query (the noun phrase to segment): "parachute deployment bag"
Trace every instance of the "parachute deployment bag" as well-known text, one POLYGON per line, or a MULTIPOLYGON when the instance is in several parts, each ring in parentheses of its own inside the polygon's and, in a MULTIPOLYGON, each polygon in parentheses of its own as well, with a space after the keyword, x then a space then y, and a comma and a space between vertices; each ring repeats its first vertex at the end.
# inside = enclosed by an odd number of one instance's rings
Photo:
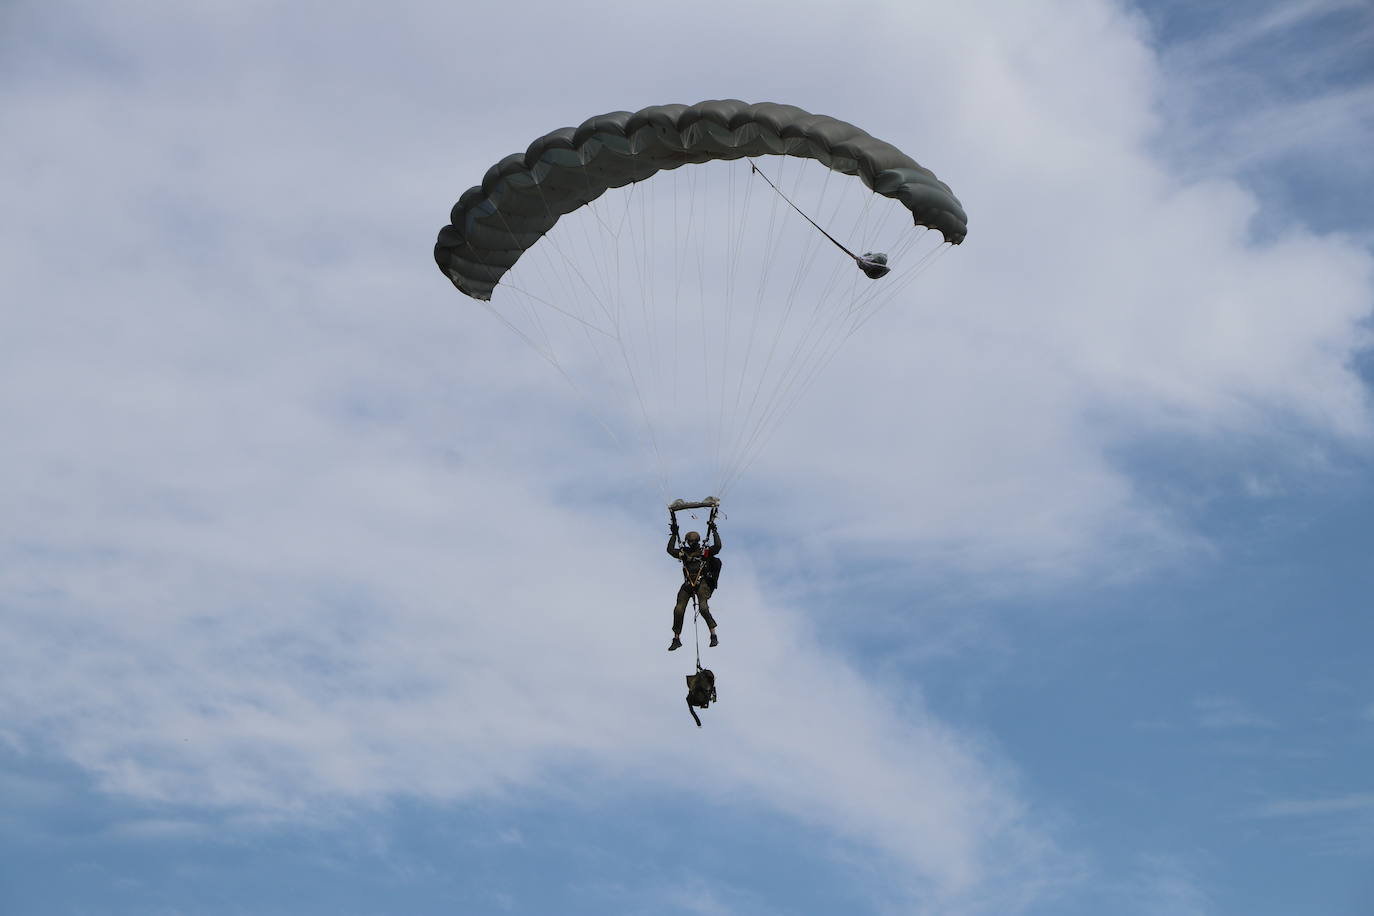
POLYGON ((717 697, 715 686, 715 677, 711 669, 704 669, 699 666, 696 674, 685 675, 688 689, 686 700, 691 714, 697 726, 701 728, 701 721, 693 707, 707 708, 717 697))

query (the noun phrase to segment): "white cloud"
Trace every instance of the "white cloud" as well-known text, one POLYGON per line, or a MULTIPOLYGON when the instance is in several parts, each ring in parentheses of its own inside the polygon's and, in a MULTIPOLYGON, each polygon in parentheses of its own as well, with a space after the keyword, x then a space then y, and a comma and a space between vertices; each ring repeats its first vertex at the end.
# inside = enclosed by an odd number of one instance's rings
POLYGON ((1256 438, 1280 454, 1317 440, 1360 444, 1368 434, 1367 394, 1347 367, 1370 307, 1370 257, 1350 243, 1294 228, 1264 242, 1251 237, 1256 200, 1229 180, 1187 184, 1150 156, 1162 76, 1135 20, 1108 3, 1045 3, 869 7, 862 22, 828 7, 774 41, 776 6, 631 7, 597 25, 609 55, 563 38, 588 28, 571 6, 551 6, 508 34, 504 7, 410 6, 384 16, 336 10, 322 20, 265 6, 224 5, 209 18, 169 7, 138 14, 82 7, 84 49, 36 44, 21 59, 33 75, 5 90, 9 141, 0 154, 14 197, 0 250, 13 293, 0 316, 0 472, 12 485, 0 491, 0 718, 31 745, 74 759, 112 792, 292 814, 321 799, 406 795, 457 800, 545 782, 561 766, 685 786, 694 765, 712 766, 719 798, 743 798, 881 850, 940 912, 1009 911, 1073 872, 997 752, 932 716, 916 693, 895 696, 822 648, 802 609, 784 607, 745 540, 728 544, 729 584, 722 593, 721 704, 697 733, 682 708, 684 658, 663 654, 674 571, 662 551, 660 510, 620 488, 633 471, 603 446, 558 378, 444 283, 427 253, 450 202, 493 161, 545 129, 606 108, 729 95, 787 100, 847 117, 912 150, 953 184, 974 217, 968 244, 941 261, 908 309, 893 308, 854 341, 741 490, 740 527, 793 540, 804 518, 844 544, 951 568, 1005 569, 1003 583, 1155 562, 1196 537, 1146 496, 1113 456, 1155 436, 1256 438), (794 693, 798 670, 827 686, 804 703, 794 693))

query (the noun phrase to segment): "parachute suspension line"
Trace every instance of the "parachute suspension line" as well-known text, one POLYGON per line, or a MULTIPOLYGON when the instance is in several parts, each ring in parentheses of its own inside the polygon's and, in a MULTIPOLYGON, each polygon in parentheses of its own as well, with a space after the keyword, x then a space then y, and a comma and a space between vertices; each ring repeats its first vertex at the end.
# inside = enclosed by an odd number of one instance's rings
MULTIPOLYGON (((534 322, 544 334, 547 345, 547 351, 541 348, 524 332, 519 329, 486 300, 479 300, 489 313, 493 315, 521 338, 552 365, 574 391, 591 409, 592 415, 618 448, 622 448, 620 439, 603 417, 601 411, 591 397, 586 394, 562 365, 559 360, 536 309, 529 307, 531 300, 541 301, 580 323, 595 349, 595 342, 585 329, 593 329, 614 340, 623 347, 618 335, 612 335, 543 299, 512 285, 506 286, 518 295, 534 317, 534 322)), ((661 492, 667 497, 668 488, 660 463, 659 484, 661 492)), ((581 275, 555 242, 554 249, 559 252, 567 267, 581 275)), ((533 262, 539 272, 543 273, 541 260, 537 259, 533 262)), ((590 284, 586 284, 588 289, 606 311, 590 284)), ((508 233, 514 240, 514 234, 502 215, 508 233)), ((576 286, 570 284, 567 288, 571 288, 576 295, 576 286)), ((576 297, 580 303, 580 294, 576 297)))
MULTIPOLYGON (((550 233, 541 238, 541 243, 551 243, 554 250, 560 257, 563 263, 565 276, 575 276, 580 283, 591 295, 610 324, 615 327, 615 319, 596 290, 574 261, 564 250, 557 237, 550 233)), ((552 211, 541 187, 536 184, 547 212, 552 218, 552 211)), ((573 290, 576 296, 578 289, 577 284, 570 283, 564 288, 573 290)), ((510 232, 508 224, 506 231, 510 232)))
MULTIPOLYGON (((652 193, 638 194, 640 225, 637 233, 632 229, 632 239, 640 241, 640 248, 636 252, 637 256, 636 265, 639 272, 641 312, 643 316, 645 333, 649 343, 649 361, 652 366, 660 366, 658 335, 651 331, 657 324, 657 310, 654 298, 654 285, 649 281, 653 270, 653 232, 649 229, 655 198, 652 193)), ((662 406, 663 394, 660 387, 656 394, 658 403, 662 406)))
POLYGON ((797 343, 791 357, 783 363, 787 367, 775 384, 750 428, 748 437, 741 443, 727 472, 727 477, 720 490, 725 493, 742 474, 745 467, 752 461, 750 454, 761 450, 771 438, 786 416, 800 399, 799 383, 803 388, 810 386, 804 380, 816 373, 819 363, 827 362, 830 350, 838 349, 839 341, 829 334, 839 318, 832 314, 821 334, 816 334, 814 321, 797 343), (828 341, 822 350, 823 341, 828 341))
MULTIPOLYGON (((549 283, 549 271, 556 272, 560 265, 544 250, 538 252, 536 257, 531 260, 532 267, 539 275, 547 289, 567 289, 572 291, 572 298, 578 312, 586 312, 591 319, 597 318, 595 308, 586 308, 581 292, 568 268, 566 256, 562 256, 555 239, 554 251, 563 257, 562 272, 565 281, 559 285, 549 283)), ((599 323, 594 323, 570 312, 564 312, 584 326, 584 332, 595 349, 597 344, 590 337, 589 328, 594 328, 608 337, 614 337, 612 333, 601 328, 599 323)), ((536 297, 531 293, 510 284, 510 287, 557 310, 560 308, 547 299, 536 297)))
POLYGON ((681 256, 683 245, 679 235, 680 222, 680 168, 672 170, 674 186, 673 203, 673 227, 674 243, 673 254, 674 276, 673 290, 674 302, 673 339, 674 355, 674 367, 670 383, 673 389, 673 413, 677 414, 679 393, 676 381, 680 376, 680 309, 681 287, 681 256))
MULTIPOLYGON (((697 190, 696 171, 686 172, 687 202, 686 230, 675 254, 675 365, 677 361, 678 352, 680 305, 683 274, 690 265, 694 232, 697 214, 697 190)), ((692 398, 693 393, 677 383, 683 377, 676 368, 673 378, 675 414, 679 396, 683 393, 692 398)), ((704 302, 701 298, 702 287, 698 285, 698 304, 702 311, 702 326, 705 327, 704 302)), ((701 260, 697 258, 699 284, 704 283, 704 269, 701 260)), ((703 347, 703 375, 706 371, 705 354, 703 347)), ((675 217, 677 212, 677 189, 675 185, 675 217)))
POLYGON ((868 217, 874 202, 880 196, 875 193, 871 193, 866 196, 865 204, 855 220, 854 226, 850 230, 849 237, 860 236, 862 247, 869 248, 871 244, 870 234, 872 230, 868 217))
MULTIPOLYGON (((892 261, 902 264, 903 268, 893 271, 893 279, 882 285, 867 286, 858 294, 851 288, 848 304, 844 310, 841 323, 850 325, 843 333, 846 340, 854 331, 861 312, 872 303, 884 303, 895 299, 907 285, 905 277, 914 272, 919 265, 910 264, 907 259, 908 252, 922 234, 906 226, 898 238, 894 238, 885 250, 892 251, 892 261)), ((865 245, 886 234, 886 227, 893 217, 890 210, 879 225, 868 227, 864 234, 865 245)), ((870 205, 877 195, 872 194, 869 198, 870 205)))
MULTIPOLYGON (((824 307, 831 299, 831 292, 840 278, 841 262, 836 262, 831 272, 830 278, 817 297, 812 312, 811 318, 803 335, 798 341, 791 359, 795 360, 802 347, 809 339, 824 311, 824 307)), ((816 206, 824 206, 825 195, 829 189, 829 178, 835 173, 827 172, 827 184, 823 190, 821 199, 816 206)), ((832 223, 843 200, 837 201, 831 215, 832 223)), ((851 299, 854 287, 858 279, 856 275, 851 275, 850 292, 851 299)), ((834 310, 830 310, 831 318, 834 321, 834 310)), ((794 362, 788 362, 789 368, 794 362)), ((806 269, 810 270, 810 263, 806 269)))
MULTIPOLYGON (((784 411, 798 378, 807 374, 811 360, 838 320, 838 309, 825 309, 826 304, 833 299, 832 292, 839 278, 843 264, 835 261, 827 280, 817 296, 809 317, 787 356, 779 362, 782 370, 763 402, 761 410, 755 415, 747 437, 739 446, 728 470, 732 471, 745 460, 750 449, 756 443, 764 444, 771 436, 774 418, 784 411), (825 322, 821 322, 822 316, 828 316, 825 322)), ((804 280, 815 262, 808 257, 804 269, 798 272, 798 281, 804 280)), ((793 298, 802 285, 799 281, 794 287, 793 298)), ((851 281, 851 285, 859 280, 855 275, 851 281)))
POLYGON ((841 313, 831 315, 824 333, 812 338, 804 356, 794 361, 755 427, 750 439, 741 450, 741 457, 727 486, 733 484, 753 462, 772 436, 837 354, 847 336, 832 333, 843 320, 841 313))
MULTIPOLYGON (((709 403, 712 374, 710 370, 710 327, 706 308, 708 292, 706 278, 707 246, 710 241, 709 234, 711 225, 710 214, 711 191, 710 184, 711 168, 700 170, 702 228, 696 251, 698 272, 698 307, 701 329, 702 391, 693 393, 700 403, 709 403)), ((705 431, 708 438, 707 451, 713 450, 719 441, 719 429, 709 428, 705 431)))
MULTIPOLYGON (((618 448, 623 448, 619 438, 602 417, 594 402, 576 383, 553 354, 544 352, 522 331, 501 314, 486 300, 478 300, 485 307, 487 311, 528 344, 542 357, 552 365, 573 390, 591 409, 592 415, 618 448)), ((665 483, 661 488, 666 494, 667 488, 665 483)))
POLYGON ((610 249, 614 260, 608 264, 608 276, 613 285, 611 296, 615 309, 618 325, 623 325, 625 306, 623 288, 623 273, 621 267, 621 258, 620 233, 621 225, 617 227, 610 240, 610 249))
MULTIPOLYGON (((799 258, 801 265, 794 275, 788 294, 782 317, 778 324, 761 373, 761 379, 766 378, 776 356, 778 346, 788 326, 802 281, 814 260, 810 255, 817 241, 811 236, 804 245, 799 258)), ((752 417, 762 386, 755 390, 745 417, 752 417)), ((802 176, 799 171, 795 184, 799 186, 802 176)), ((827 173, 827 186, 830 177, 827 173)))
MULTIPOLYGON (((770 208, 769 225, 766 236, 763 265, 758 286, 755 292, 753 308, 749 332, 747 336, 744 358, 741 366, 731 415, 737 417, 744 383, 752 356, 754 343, 757 338, 759 319, 762 313, 763 293, 767 273, 772 259, 776 253, 776 247, 770 247, 769 243, 774 240, 773 231, 775 220, 777 201, 775 197, 770 208)), ((746 224, 751 212, 748 205, 753 185, 749 183, 746 195, 746 224)), ((743 226, 739 238, 740 247, 745 234, 743 226)))
MULTIPOLYGON (((669 496, 666 465, 658 440, 658 432, 653 422, 639 377, 641 373, 637 371, 626 344, 624 329, 620 319, 623 314, 623 284, 621 280, 619 235, 624 226, 624 219, 610 237, 615 243, 615 267, 614 271, 615 281, 614 297, 617 320, 617 332, 616 339, 623 364, 632 386, 643 423, 648 434, 651 449, 654 455, 660 489, 665 499, 669 496)), ((597 221, 608 231, 610 226, 602 220, 597 221)), ((627 203, 626 214, 630 210, 627 203)))
MULTIPOLYGON (((589 322, 542 297, 506 282, 503 277, 502 288, 509 289, 545 306, 559 313, 590 330, 614 340, 617 335, 589 322)), ((537 310, 532 313, 537 316, 537 310)))
MULTIPOLYGON (((754 183, 745 178, 741 183, 743 187, 743 201, 738 209, 739 219, 730 221, 735 225, 734 242, 730 249, 727 264, 728 277, 727 288, 731 295, 731 306, 727 314, 727 322, 731 321, 734 310, 749 301, 749 330, 743 341, 743 360, 736 357, 738 378, 733 382, 724 371, 721 378, 718 423, 724 432, 724 441, 729 444, 724 455, 718 454, 714 467, 720 475, 740 438, 738 430, 738 406, 757 332, 759 316, 762 310, 761 297, 755 296, 750 303, 748 294, 742 289, 737 299, 734 292, 738 286, 745 239, 751 236, 751 222, 753 215, 754 183), (733 409, 727 404, 727 392, 734 387, 733 409)), ((729 170, 732 192, 735 185, 735 168, 729 170)), ((733 335, 727 334, 727 344, 733 335)))
MULTIPOLYGON (((601 231, 602 244, 597 244, 592 235, 592 227, 589 220, 578 220, 590 262, 595 266, 601 286, 602 297, 609 308, 612 322, 619 335, 621 328, 621 298, 619 294, 619 280, 606 249, 611 246, 606 242, 618 240, 618 230, 613 228, 602 216, 601 209, 596 206, 599 195, 590 182, 590 177, 584 170, 582 174, 587 190, 588 201, 583 205, 601 231)), ((618 257, 618 245, 614 256, 618 257)))
MULTIPOLYGON (((719 494, 726 488, 741 443, 749 440, 756 409, 779 352, 779 347, 788 331, 804 266, 813 263, 811 253, 818 239, 809 233, 803 242, 799 256, 799 267, 793 271, 790 283, 779 277, 778 291, 787 290, 780 318, 773 322, 772 336, 764 335, 768 342, 747 407, 742 412, 739 408, 746 375, 743 367, 734 412, 736 429, 731 456, 719 466, 720 478, 715 489, 719 494)), ((778 263, 787 229, 777 216, 778 200, 786 200, 786 195, 776 194, 772 196, 768 233, 765 243, 765 263, 756 294, 756 318, 762 312, 765 298, 775 298, 768 293, 772 287, 769 281, 778 263)), ((805 166, 799 162, 792 180, 792 191, 796 194, 806 176, 805 166)), ((752 363, 758 320, 751 324, 751 332, 745 363, 752 363)), ((783 181, 789 161, 788 157, 782 157, 778 180, 783 181)), ((757 167, 750 161, 751 171, 757 167)))
MULTIPOLYGON (((571 383, 571 379, 558 360, 554 345, 538 309, 534 308, 532 300, 537 298, 512 286, 508 287, 524 294, 520 300, 531 320, 531 324, 539 330, 543 337, 547 348, 547 354, 541 353, 554 364, 559 373, 571 383)), ((586 332, 585 328, 595 326, 554 306, 546 300, 540 300, 566 315, 582 323, 586 334, 594 349, 596 349, 595 341, 591 339, 590 334, 586 332)), ((501 221, 513 243, 516 241, 516 236, 505 217, 501 213, 501 221)), ((573 385, 574 389, 583 400, 590 403, 590 398, 575 385, 573 385)), ((594 412, 599 424, 608 429, 607 425, 598 412, 594 412)), ((540 259, 535 260, 536 269, 543 273, 543 265, 540 259)), ((514 326, 503 316, 498 316, 506 325, 514 330, 514 326)), ((533 346, 533 341, 527 336, 522 333, 521 336, 533 346)), ((488 306, 488 310, 494 312, 494 307, 488 306)), ((611 438, 619 444, 613 434, 611 438)), ((580 295, 578 299, 580 305, 580 295)), ((538 347, 535 348, 538 353, 538 347)), ((545 204, 547 210, 547 202, 545 204)))
MULTIPOLYGON (((889 289, 878 296, 877 288, 870 288, 853 302, 847 313, 852 320, 846 337, 851 336, 876 313, 894 300, 934 263, 949 245, 942 242, 902 271, 895 283, 888 284, 889 289)), ((896 249, 896 255, 905 261, 906 254, 923 238, 928 238, 930 230, 910 232, 896 249)))
MULTIPOLYGON (((912 284, 919 275, 923 273, 940 260, 953 245, 946 243, 943 243, 924 256, 910 275, 903 277, 898 292, 912 284)), ((879 310, 887 305, 892 299, 888 299, 880 303, 859 319, 850 334, 855 333, 867 323, 879 310)))
MULTIPOLYGON (((766 379, 776 357, 778 347, 789 325, 802 284, 815 262, 811 252, 820 241, 811 235, 804 245, 800 257, 800 265, 794 274, 783 312, 782 320, 778 323, 772 344, 760 375, 761 383, 755 390, 745 416, 744 427, 750 430, 747 439, 751 442, 755 438, 768 406, 776 395, 777 388, 782 379, 774 387, 774 391, 764 403, 764 413, 759 415, 759 419, 753 419, 763 387, 762 380, 766 379)), ((823 205, 834 172, 828 169, 820 196, 820 204, 823 205)), ((800 186, 803 175, 800 169, 794 183, 794 195, 800 186)), ((751 169, 758 174, 764 174, 751 162, 751 169)), ((783 378, 786 378, 789 365, 784 363, 783 378)), ((786 196, 779 190, 778 195, 791 204, 786 196)), ((777 186, 769 180, 769 185, 778 191, 777 186)))
MULTIPOLYGON (((582 238, 601 285, 601 292, 577 269, 575 264, 564 256, 616 329, 612 339, 616 342, 620 358, 635 394, 636 403, 654 455, 658 484, 665 499, 669 496, 666 465, 643 385, 644 372, 631 356, 626 334, 624 303, 624 279, 621 267, 621 238, 631 214, 629 202, 618 219, 603 212, 593 199, 584 205, 599 227, 604 243, 599 245, 592 239, 590 221, 578 220, 582 227, 582 238), (606 253, 609 246, 614 248, 613 254, 606 253)), ((590 196, 594 193, 588 178, 584 175, 590 196)), ((633 186, 628 197, 633 201, 634 191, 633 186)))
MULTIPOLYGON (((568 259, 555 238, 549 238, 545 241, 553 243, 553 249, 562 260, 564 282, 557 284, 550 283, 546 266, 555 270, 560 266, 559 262, 548 254, 548 249, 527 253, 522 261, 529 260, 543 279, 548 290, 560 289, 568 291, 579 310, 595 315, 596 308, 587 309, 582 292, 568 268, 568 259)), ((593 337, 589 328, 594 327, 614 343, 616 335, 583 321, 582 334, 592 352, 596 354, 599 362, 604 364, 606 357, 603 353, 603 344, 593 337)), ((593 409, 599 424, 605 428, 608 424, 601 418, 599 410, 593 409)), ((558 308, 546 299, 539 299, 551 307, 558 308)), ((583 400, 590 403, 592 399, 582 393, 583 400)), ((613 441, 619 442, 612 436, 613 441)))
POLYGON ((733 241, 736 219, 734 170, 727 169, 726 173, 728 181, 726 211, 728 218, 724 221, 723 246, 723 261, 724 268, 722 280, 724 309, 718 377, 718 405, 715 415, 716 440, 713 453, 712 468, 720 467, 721 451, 727 438, 724 420, 724 399, 728 380, 727 373, 731 335, 733 296, 732 272, 733 268, 733 241))
POLYGON ((583 241, 589 254, 589 260, 595 268, 600 287, 599 296, 605 303, 618 337, 621 331, 621 317, 618 298, 612 285, 612 273, 606 248, 605 240, 615 238, 607 223, 602 218, 593 200, 584 205, 602 231, 602 243, 597 243, 592 233, 594 226, 587 220, 578 221, 582 231, 583 241))
MULTIPOLYGON (((529 298, 524 298, 519 301, 525 309, 531 325, 541 334, 549 353, 556 356, 554 346, 546 328, 529 298)), ((503 213, 501 215, 501 221, 511 241, 512 247, 518 247, 518 242, 514 233, 503 213)))
MULTIPOLYGON (((662 416, 666 399, 662 386, 662 374, 658 353, 659 341, 655 330, 659 325, 657 305, 654 295, 654 285, 651 281, 654 265, 653 232, 649 229, 651 219, 656 226, 656 199, 652 193, 638 193, 640 223, 639 232, 635 234, 633 217, 630 221, 632 249, 636 257, 636 267, 640 277, 640 290, 641 312, 644 321, 643 330, 648 343, 647 351, 650 369, 658 369, 657 373, 647 373, 651 380, 657 379, 659 383, 654 387, 655 415, 662 416), (642 249, 632 246, 636 240, 640 241, 642 249)), ((664 499, 671 498, 668 489, 668 471, 654 430, 653 435, 656 460, 659 464, 659 473, 664 499)))
MULTIPOLYGON (((602 296, 567 254, 553 234, 546 235, 542 241, 553 243, 552 247, 560 256, 567 272, 574 273, 614 327, 615 334, 605 334, 615 342, 630 378, 655 457, 658 487, 665 500, 670 497, 664 461, 636 373, 632 365, 626 348, 622 324, 620 320, 621 284, 618 279, 612 289, 607 260, 602 250, 606 246, 596 246, 590 237, 587 220, 579 220, 583 228, 583 237, 592 262, 597 268, 606 296, 602 296), (614 314, 606 302, 610 298, 615 305, 614 314)), ((621 447, 619 438, 602 417, 597 405, 574 384, 574 388, 592 408, 592 413, 617 446, 621 447)), ((589 200, 587 207, 606 237, 616 239, 623 228, 623 219, 620 226, 614 231, 589 200)), ((572 291, 580 303, 581 297, 576 284, 568 284, 563 287, 572 291)), ((555 358, 555 367, 572 385, 572 380, 555 358)), ((540 192, 546 211, 552 213, 541 186, 540 192)), ((600 351, 588 332, 587 336, 598 355, 600 351)), ((619 253, 617 245, 616 257, 618 263, 619 253)))
MULTIPOLYGON (((750 443, 749 453, 722 488, 721 492, 727 491, 748 470, 761 454, 764 446, 783 420, 800 401, 837 355, 842 343, 850 338, 875 312, 869 312, 858 325, 833 341, 829 348, 813 366, 804 378, 796 380, 795 391, 789 401, 778 410, 771 420, 771 429, 757 437, 756 441, 750 443)), ((951 246, 943 243, 939 248, 923 257, 921 262, 903 276, 894 295, 914 282, 915 278, 951 246)), ((879 308, 893 300, 894 296, 884 296, 879 308)))
POLYGON ((722 454, 734 441, 732 424, 726 412, 726 396, 731 384, 731 348, 736 307, 736 280, 748 221, 751 183, 744 182, 743 204, 738 203, 734 168, 727 168, 728 186, 728 201, 727 212, 730 218, 725 221, 724 246, 724 299, 725 305, 723 342, 720 353, 715 425, 719 432, 712 467, 718 470, 723 466, 722 454))
POLYGON ((645 303, 645 333, 650 342, 650 363, 656 370, 656 416, 669 415, 667 405, 668 393, 664 391, 664 373, 660 351, 663 343, 657 330, 661 325, 654 278, 658 254, 655 239, 658 222, 657 208, 658 202, 655 193, 640 194, 640 228, 639 233, 643 246, 642 298, 645 303))
MULTIPOLYGON (((624 314, 624 277, 621 264, 622 252, 621 238, 628 224, 633 230, 633 221, 631 217, 635 200, 643 195, 636 193, 638 189, 638 182, 632 182, 629 186, 625 207, 616 230, 614 238, 616 287, 620 305, 620 313, 624 314)), ((629 250, 636 260, 636 267, 638 270, 638 249, 633 245, 633 238, 629 250)))
MULTIPOLYGON (((795 370, 781 392, 781 399, 772 404, 756 425, 750 439, 741 450, 740 460, 733 465, 718 492, 727 492, 760 455, 763 447, 832 361, 841 347, 877 310, 893 300, 927 269, 936 257, 952 245, 945 244, 923 256, 921 260, 903 271, 898 283, 881 286, 866 286, 858 296, 853 296, 853 286, 859 282, 856 276, 851 284, 851 304, 831 317, 823 334, 815 339, 805 358, 791 368, 795 370), (876 303, 873 309, 862 315, 862 308, 872 302, 876 303), (828 340, 827 345, 818 349, 821 340, 828 340), (848 323, 848 328, 839 327, 848 323)), ((924 233, 907 230, 904 238, 898 246, 899 254, 905 254, 924 233)))
POLYGON ((862 310, 867 303, 874 301, 891 301, 902 288, 903 276, 911 273, 913 265, 907 263, 907 256, 911 249, 922 237, 924 233, 915 230, 909 226, 903 226, 900 235, 885 248, 892 253, 890 257, 892 262, 904 265, 900 270, 895 270, 893 279, 886 284, 870 286, 852 300, 847 312, 852 314, 862 310))
MULTIPOLYGON (((759 419, 749 440, 741 450, 741 455, 722 491, 727 491, 748 469, 762 452, 764 447, 785 419, 800 401, 837 353, 844 338, 831 338, 830 342, 811 363, 807 369, 792 373, 785 388, 770 406, 766 414, 759 419)), ((819 337, 808 354, 808 359, 813 359, 819 337)))
MULTIPOLYGON (((546 244, 550 243, 561 260, 563 282, 549 285, 549 290, 560 289, 569 293, 580 311, 586 311, 593 314, 598 310, 613 324, 612 317, 601 298, 565 251, 555 234, 544 238, 546 244), (596 308, 587 308, 584 302, 583 288, 591 295, 596 308)), ((591 350, 595 353, 599 364, 605 364, 608 357, 602 350, 602 346, 584 327, 583 334, 591 350)), ((555 269, 561 264, 546 254, 542 257, 537 257, 532 260, 548 284, 548 277, 543 268, 545 262, 555 269)), ((618 340, 618 333, 604 332, 613 342, 618 340)), ((541 254, 538 250, 526 254, 541 254)))
MULTIPOLYGON (((781 234, 776 232, 778 202, 781 195, 772 195, 769 207, 768 224, 764 237, 765 241, 762 263, 755 292, 753 313, 731 413, 735 419, 734 426, 740 423, 740 408, 744 387, 758 334, 759 320, 763 311, 763 305, 768 278, 781 246, 781 234)), ((779 180, 783 180, 789 157, 782 157, 779 169, 779 180)), ((719 494, 724 484, 724 473, 716 489, 719 494)), ((752 191, 753 183, 747 183, 747 187, 752 191)), ((750 159, 751 170, 755 166, 750 159)), ((741 241, 745 235, 741 232, 741 241)))
POLYGON ((766 182, 795 210, 840 250, 854 260, 856 264, 861 263, 861 259, 831 235, 795 204, 751 161, 750 165, 753 173, 758 175, 766 182))

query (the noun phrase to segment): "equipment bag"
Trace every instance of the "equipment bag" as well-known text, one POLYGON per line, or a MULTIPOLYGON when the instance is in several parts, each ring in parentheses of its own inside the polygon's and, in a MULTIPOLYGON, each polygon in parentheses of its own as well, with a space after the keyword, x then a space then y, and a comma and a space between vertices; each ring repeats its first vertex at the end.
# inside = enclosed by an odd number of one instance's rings
POLYGON ((713 591, 718 588, 719 579, 722 563, 718 556, 708 554, 705 560, 705 568, 703 574, 704 579, 713 591))
POLYGON ((715 677, 711 669, 704 669, 698 666, 697 673, 685 676, 688 689, 686 700, 691 714, 697 726, 701 728, 701 721, 693 707, 707 708, 712 701, 716 701, 715 677))

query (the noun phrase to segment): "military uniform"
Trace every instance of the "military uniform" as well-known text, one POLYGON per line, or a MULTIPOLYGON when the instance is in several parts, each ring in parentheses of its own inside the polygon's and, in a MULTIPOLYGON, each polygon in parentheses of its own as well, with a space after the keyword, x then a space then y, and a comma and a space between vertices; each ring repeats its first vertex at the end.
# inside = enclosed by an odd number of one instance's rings
POLYGON ((685 617, 685 610, 694 593, 697 599, 698 610, 710 629, 715 630, 716 623, 709 610, 709 600, 714 590, 707 580, 708 558, 719 554, 722 546, 718 531, 713 526, 709 533, 711 543, 698 542, 698 546, 694 549, 685 544, 678 546, 677 532, 671 533, 667 546, 667 553, 682 562, 684 582, 679 589, 673 614, 673 632, 675 636, 680 635, 685 617))

